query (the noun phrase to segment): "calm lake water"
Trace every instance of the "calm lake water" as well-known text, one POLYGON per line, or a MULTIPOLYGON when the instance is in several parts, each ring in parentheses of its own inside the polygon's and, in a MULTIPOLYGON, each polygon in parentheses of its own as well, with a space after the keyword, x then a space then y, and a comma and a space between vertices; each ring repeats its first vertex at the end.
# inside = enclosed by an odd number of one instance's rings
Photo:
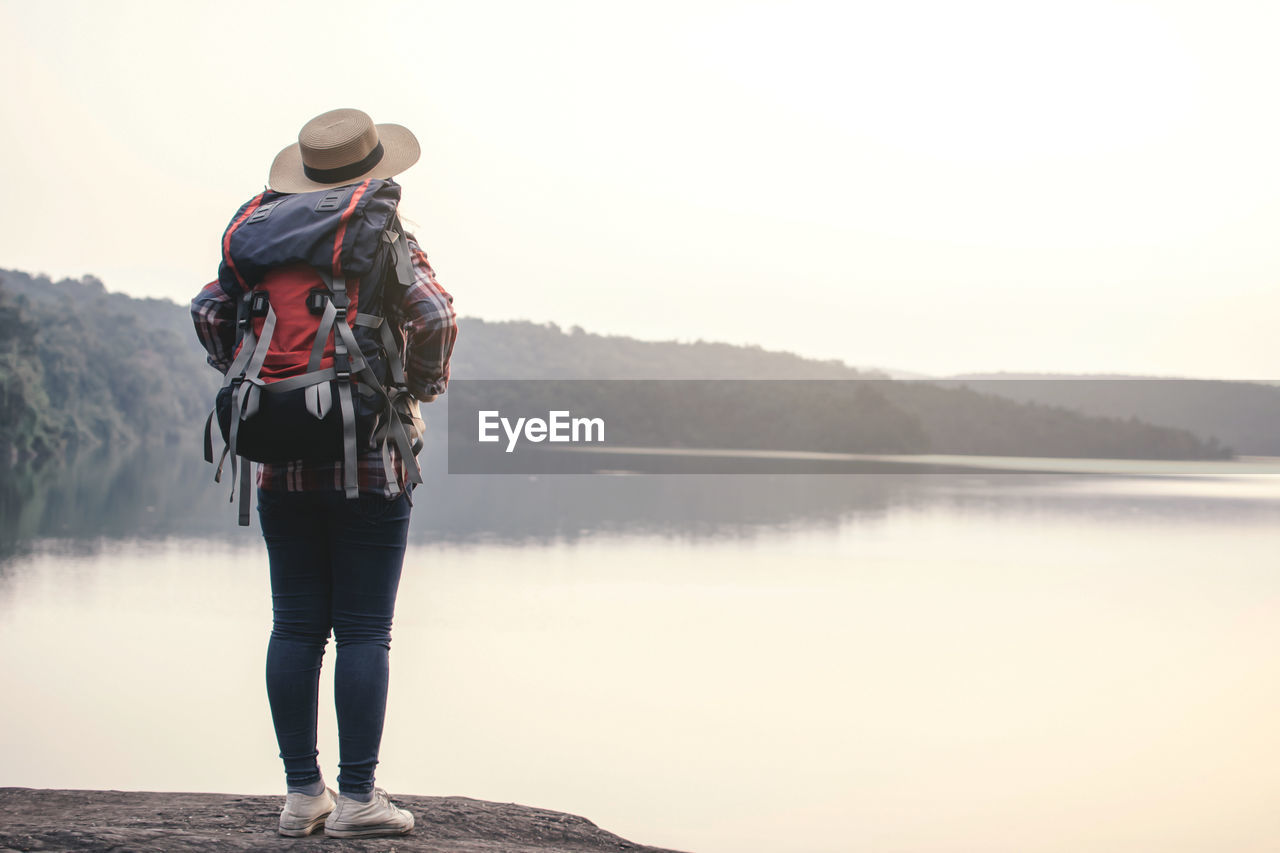
MULTIPOLYGON (((703 853, 870 851, 1277 851, 1280 840, 1280 476, 1157 478, 1046 475, 451 478, 436 470, 418 498, 392 645, 392 688, 379 782, 394 793, 461 795, 573 812, 631 840, 703 853)), ((256 530, 236 530, 233 510, 201 464, 149 475, 145 457, 120 459, 96 474, 7 476, 0 546, 0 785, 275 793, 283 786, 261 678, 270 614, 264 549, 256 530)), ((330 781, 336 776, 336 739, 327 687, 319 750, 330 781)))

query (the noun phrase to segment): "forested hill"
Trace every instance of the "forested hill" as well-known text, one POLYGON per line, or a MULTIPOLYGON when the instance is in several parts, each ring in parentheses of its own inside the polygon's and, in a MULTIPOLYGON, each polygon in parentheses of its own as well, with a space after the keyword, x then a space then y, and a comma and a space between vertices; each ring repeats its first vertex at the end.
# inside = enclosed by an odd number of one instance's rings
POLYGON ((841 362, 807 359, 791 353, 765 350, 760 347, 703 342, 644 341, 622 336, 607 336, 588 333, 576 326, 565 332, 558 327, 527 322, 493 322, 471 319, 462 321, 452 369, 455 378, 543 379, 550 378, 669 379, 847 379, 875 377, 880 374, 860 371, 841 362))
MULTIPOLYGON (((93 443, 129 443, 139 437, 182 440, 208 412, 219 377, 206 363, 186 306, 162 299, 140 299, 109 291, 94 277, 53 282, 48 278, 0 268, 0 447, 18 448, 19 453, 43 455, 93 443)), ((788 353, 716 343, 650 342, 598 335, 528 322, 491 322, 463 318, 452 368, 453 378, 852 378, 865 375, 839 362, 810 360, 788 353)))
MULTIPOLYGON (((198 432, 221 377, 207 365, 195 337, 187 305, 110 293, 95 277, 54 282, 45 277, 0 269, 0 447, 7 456, 53 456, 93 444, 122 445, 141 439, 188 441, 198 432)), ((991 438, 999 435, 1006 452, 1039 455, 1211 458, 1223 456, 1224 448, 1186 432, 1133 421, 1092 417, 1033 403, 1018 403, 966 389, 937 388, 917 383, 885 383, 883 388, 861 396, 856 413, 828 401, 808 400, 798 411, 814 432, 832 437, 819 449, 872 451, 891 448, 867 445, 871 435, 892 432, 894 452, 991 452, 991 438)), ((754 347, 712 343, 649 342, 525 322, 491 322, 463 319, 455 351, 452 378, 849 379, 877 377, 835 361, 820 361, 754 347)))
POLYGON ((206 365, 185 310, 169 300, 135 298, 107 292, 101 281, 91 277, 58 282, 0 269, 0 448, 43 457, 92 444, 128 444, 142 438, 181 439, 209 406, 211 369, 206 365))

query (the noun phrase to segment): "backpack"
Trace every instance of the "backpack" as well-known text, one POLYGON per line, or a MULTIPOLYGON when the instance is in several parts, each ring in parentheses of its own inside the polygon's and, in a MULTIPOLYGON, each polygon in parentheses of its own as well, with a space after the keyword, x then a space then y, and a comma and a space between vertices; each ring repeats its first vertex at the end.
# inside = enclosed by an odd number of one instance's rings
POLYGON ((403 366, 403 339, 396 309, 413 279, 408 243, 396 212, 401 189, 394 181, 373 179, 343 187, 293 194, 265 191, 241 206, 224 233, 218 283, 237 304, 236 352, 205 426, 205 460, 213 463, 213 427, 215 420, 225 444, 214 478, 219 483, 226 458, 231 457, 232 503, 239 469, 239 524, 249 525, 250 461, 276 463, 298 460, 342 463, 345 496, 358 497, 357 460, 359 453, 380 450, 390 488, 399 490, 388 447, 394 441, 409 470, 409 482, 422 483, 415 456, 421 447, 421 422, 417 404, 407 392, 403 366))

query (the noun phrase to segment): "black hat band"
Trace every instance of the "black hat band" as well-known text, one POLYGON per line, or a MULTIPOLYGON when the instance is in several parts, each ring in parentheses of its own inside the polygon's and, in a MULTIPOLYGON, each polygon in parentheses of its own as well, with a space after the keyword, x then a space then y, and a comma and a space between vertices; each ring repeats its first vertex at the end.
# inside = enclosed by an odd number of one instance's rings
POLYGON ((322 169, 303 164, 303 169, 305 176, 316 183, 334 184, 341 183, 359 176, 370 170, 380 162, 384 155, 384 149, 380 140, 366 157, 355 163, 331 169, 322 169))

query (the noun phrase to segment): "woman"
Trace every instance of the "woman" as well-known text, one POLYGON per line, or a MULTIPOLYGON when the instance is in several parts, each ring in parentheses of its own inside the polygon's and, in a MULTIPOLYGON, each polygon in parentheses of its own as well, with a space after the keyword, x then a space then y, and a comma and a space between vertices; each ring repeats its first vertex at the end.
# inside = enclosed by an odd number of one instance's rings
MULTIPOLYGON (((406 834, 413 828, 413 815, 393 805, 387 793, 373 784, 386 708, 390 630, 407 537, 411 489, 405 460, 393 444, 386 460, 380 451, 362 452, 358 459, 358 499, 349 499, 344 492, 344 462, 296 461, 261 465, 258 472, 258 512, 269 555, 274 621, 267 650, 266 675, 269 703, 286 776, 287 794, 278 829, 282 835, 305 836, 324 826, 326 836, 351 837, 406 834), (327 788, 317 761, 316 730, 319 673, 324 649, 331 630, 336 643, 335 700, 339 738, 338 794, 327 788)), ((421 151, 412 133, 399 125, 375 124, 362 111, 346 109, 325 113, 304 124, 297 143, 282 150, 270 169, 270 190, 292 194, 349 186, 370 179, 390 179, 415 163, 421 151)), ((440 287, 421 247, 408 235, 413 280, 397 304, 384 307, 388 319, 403 332, 405 382, 415 401, 431 401, 446 388, 457 323, 451 296, 440 287)), ((236 343, 236 301, 217 280, 204 288, 191 304, 195 325, 213 366, 226 374, 232 362, 236 343)))

